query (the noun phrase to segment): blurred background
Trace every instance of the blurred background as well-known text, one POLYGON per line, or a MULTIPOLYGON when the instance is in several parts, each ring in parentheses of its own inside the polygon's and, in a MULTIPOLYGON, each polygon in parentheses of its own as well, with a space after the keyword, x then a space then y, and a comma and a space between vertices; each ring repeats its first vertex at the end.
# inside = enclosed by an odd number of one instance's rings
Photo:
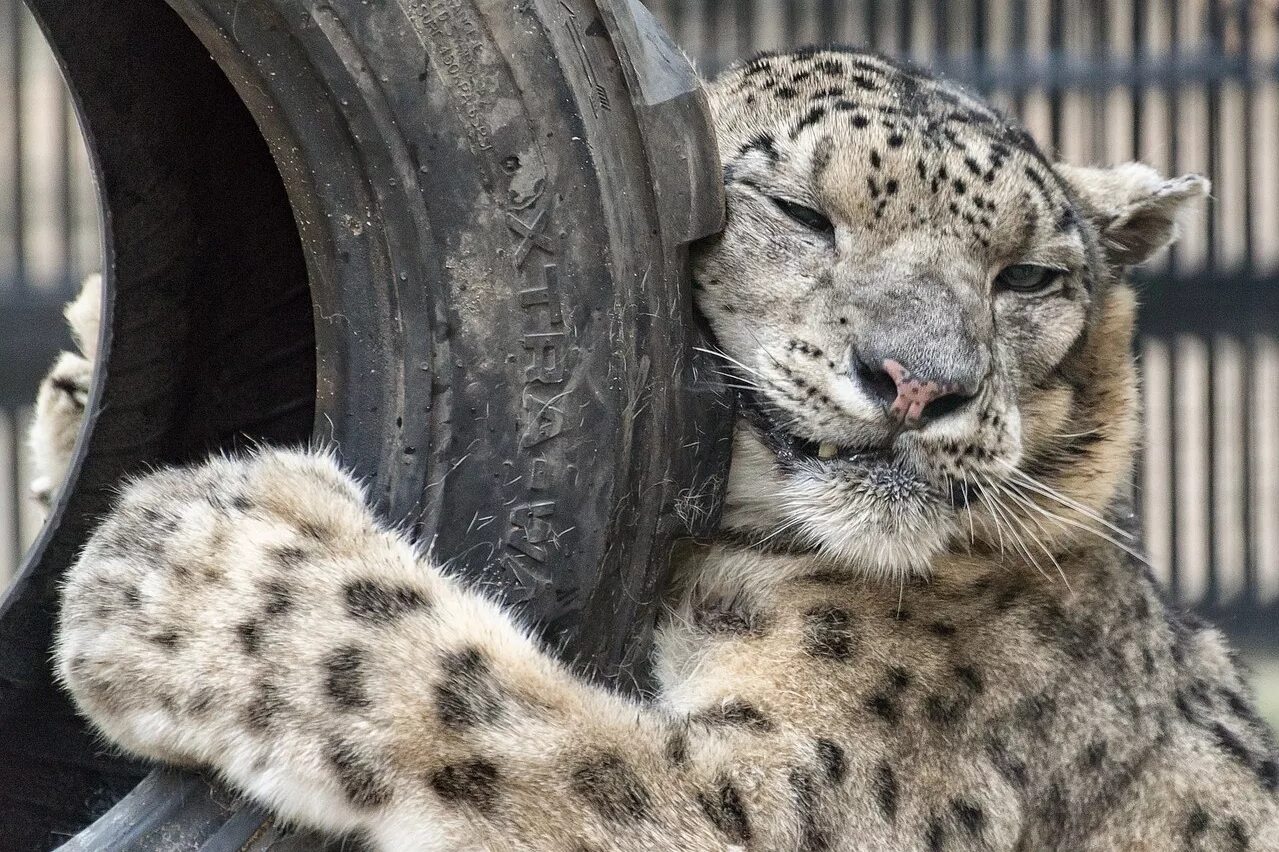
MULTIPOLYGON (((885 53, 908 57, 973 86, 1024 121, 1043 145, 1064 160, 1087 165, 1142 159, 1167 173, 1202 172, 1214 181, 1214 201, 1189 221, 1180 244, 1137 275, 1141 298, 1139 354, 1144 376, 1145 446, 1136 484, 1146 543, 1154 570, 1177 600, 1219 623, 1246 653, 1268 718, 1279 724, 1279 0, 649 0, 648 4, 706 75, 756 51, 813 43, 867 44, 885 53)), ((23 435, 38 381, 57 351, 70 343, 59 312, 83 275, 99 266, 101 253, 96 204, 81 136, 55 62, 20 0, 0 0, 0 587, 13 574, 41 522, 41 511, 27 496, 28 464, 23 435)))

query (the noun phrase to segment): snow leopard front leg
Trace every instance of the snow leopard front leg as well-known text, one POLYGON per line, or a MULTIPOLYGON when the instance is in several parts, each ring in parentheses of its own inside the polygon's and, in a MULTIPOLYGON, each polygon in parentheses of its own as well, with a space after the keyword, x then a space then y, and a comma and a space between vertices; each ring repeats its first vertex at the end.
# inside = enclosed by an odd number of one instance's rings
POLYGON ((227 781, 288 819, 335 833, 362 832, 380 849, 646 849, 811 848, 812 814, 839 779, 838 759, 774 724, 764 739, 750 713, 728 705, 718 722, 632 701, 577 679, 533 642, 499 606, 445 576, 370 514, 360 488, 327 457, 271 450, 249 459, 213 459, 199 468, 163 470, 127 485, 117 506, 96 531, 67 579, 56 654, 58 671, 80 708, 106 737, 135 754, 160 761, 213 768, 227 781))

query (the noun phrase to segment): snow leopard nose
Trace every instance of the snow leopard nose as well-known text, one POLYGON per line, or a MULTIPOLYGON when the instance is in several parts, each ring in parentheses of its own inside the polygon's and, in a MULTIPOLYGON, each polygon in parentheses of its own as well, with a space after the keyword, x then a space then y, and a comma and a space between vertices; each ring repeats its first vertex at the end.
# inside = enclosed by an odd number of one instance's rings
POLYGON ((975 396, 975 391, 957 380, 945 378, 929 378, 916 375, 895 359, 887 358, 878 370, 860 361, 857 366, 858 378, 870 394, 886 405, 888 415, 908 428, 919 428, 962 407, 975 396))

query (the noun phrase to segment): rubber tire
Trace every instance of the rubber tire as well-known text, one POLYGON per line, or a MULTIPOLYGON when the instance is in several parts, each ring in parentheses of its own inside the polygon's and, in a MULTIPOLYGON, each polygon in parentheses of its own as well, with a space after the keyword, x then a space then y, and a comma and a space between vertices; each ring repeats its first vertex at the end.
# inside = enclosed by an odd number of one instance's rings
MULTIPOLYGON (((644 686, 654 605, 674 539, 711 529, 725 479, 732 424, 731 401, 700 362, 686 267, 687 244, 718 229, 723 208, 718 164, 697 79, 638 4, 611 0, 451 0, 330 5, 309 0, 91 0, 30 0, 72 88, 98 177, 106 232, 106 296, 100 366, 71 479, 0 612, 0 814, 5 849, 45 848, 73 833, 137 782, 142 768, 100 752, 52 681, 47 663, 59 580, 122 475, 254 442, 329 444, 369 485, 381 513, 406 527, 459 577, 502 592, 580 672, 632 690, 644 686)), ((68 849, 243 849, 273 837, 256 812, 239 809, 195 778, 156 773, 68 849)))

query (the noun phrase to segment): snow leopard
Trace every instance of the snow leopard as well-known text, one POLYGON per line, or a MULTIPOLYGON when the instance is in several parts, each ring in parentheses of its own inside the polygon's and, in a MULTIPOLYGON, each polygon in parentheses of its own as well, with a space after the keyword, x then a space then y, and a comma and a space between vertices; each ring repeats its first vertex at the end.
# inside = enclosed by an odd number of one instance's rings
MULTIPOLYGON (((1142 560, 1130 508, 1140 389, 1132 349, 1136 298, 1126 274, 1175 238, 1179 213, 1208 193, 1202 176, 1164 177, 1146 165, 1072 166, 1050 160, 1023 127, 959 85, 899 61, 852 49, 808 49, 742 61, 708 84, 726 191, 726 226, 694 251, 695 294, 741 402, 721 532, 679 549, 654 642, 655 692, 639 699, 578 678, 501 605, 457 580, 370 509, 363 487, 325 452, 267 448, 131 478, 66 575, 55 653, 56 673, 81 712, 108 743, 142 759, 209 771, 283 820, 385 850, 799 850, 803 852, 1279 850, 1276 744, 1221 633, 1172 605, 1142 560)), ((36 433, 64 435, 77 403, 53 404, 69 385, 53 373, 36 433)))

